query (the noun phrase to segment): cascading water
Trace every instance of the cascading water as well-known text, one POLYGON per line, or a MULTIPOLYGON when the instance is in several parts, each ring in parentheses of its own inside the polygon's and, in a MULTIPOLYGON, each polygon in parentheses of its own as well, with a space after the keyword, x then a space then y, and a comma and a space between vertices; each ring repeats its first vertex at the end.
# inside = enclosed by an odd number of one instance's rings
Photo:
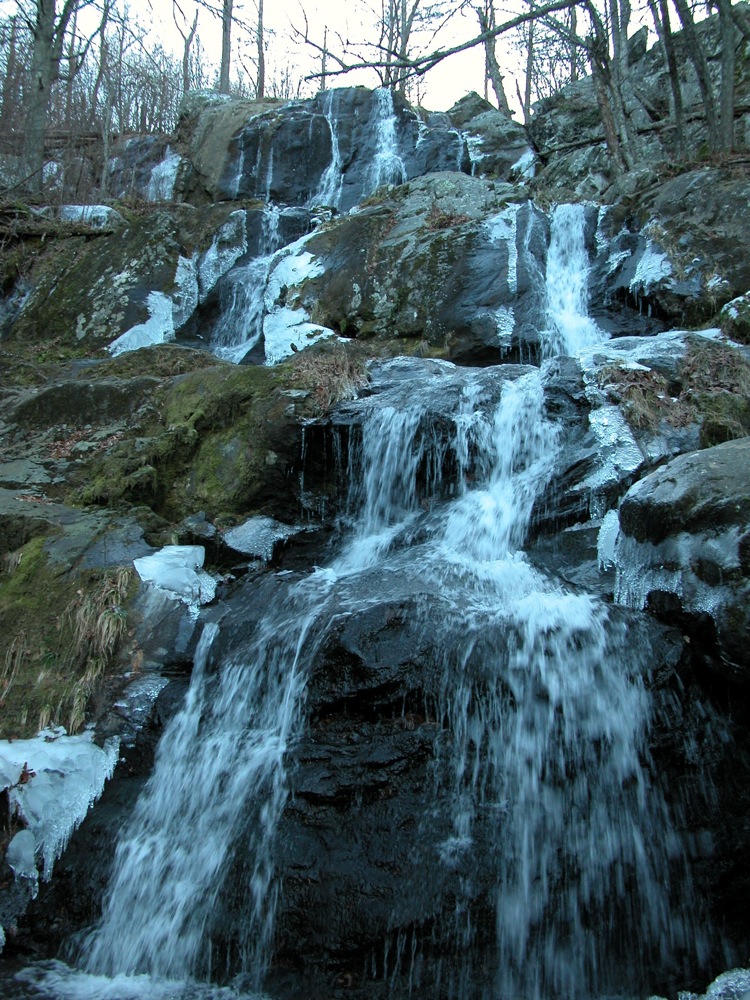
POLYGON ((342 162, 339 144, 336 92, 331 90, 326 96, 324 108, 324 113, 330 129, 331 145, 331 161, 322 175, 318 191, 313 197, 310 202, 311 207, 321 206, 339 209, 343 181, 342 162))
POLYGON ((404 163, 399 153, 396 132, 396 117, 391 89, 387 88, 380 88, 375 91, 376 98, 374 123, 376 146, 371 171, 370 191, 374 191, 381 186, 391 184, 402 184, 406 179, 406 171, 404 163))
MULTIPOLYGON (((374 367, 374 393, 341 408, 348 418, 350 487, 342 539, 328 565, 302 578, 268 574, 269 604, 245 644, 211 669, 211 650, 218 628, 205 625, 186 701, 161 740, 155 770, 119 843, 102 919, 81 948, 82 976, 57 965, 27 974, 38 994, 57 999, 90 996, 91 983, 109 976, 118 997, 220 996, 190 981, 228 975, 216 960, 229 951, 244 988, 259 989, 269 964, 279 887, 274 868, 275 837, 289 793, 288 756, 304 729, 304 690, 326 636, 334 625, 389 599, 417 596, 416 611, 437 650, 431 698, 435 720, 433 786, 424 790, 423 843, 434 843, 454 901, 427 937, 431 948, 454 957, 449 971, 428 972, 416 935, 410 949, 409 989, 467 1000, 561 1000, 637 993, 652 968, 676 953, 701 948, 700 911, 681 896, 681 879, 687 884, 683 854, 645 746, 653 706, 642 679, 648 652, 595 597, 567 589, 532 566, 522 550, 538 498, 554 476, 562 428, 545 412, 545 368, 458 369, 447 363, 395 359, 374 367), (227 878, 242 855, 242 932, 227 950, 222 920, 227 878), (484 882, 475 881, 481 859, 484 882)), ((561 231, 581 230, 581 214, 557 211, 550 254, 555 288, 576 286, 582 269, 579 235, 567 242, 561 231)), ((422 874, 418 863, 404 878, 404 899, 420 899, 422 874)), ((582 300, 559 306, 578 316, 582 300)))
POLYGON ((555 208, 552 216, 550 245, 547 260, 546 283, 547 306, 546 313, 546 329, 541 336, 543 356, 548 357, 560 354, 575 355, 582 349, 603 339, 604 335, 588 315, 588 278, 589 264, 585 241, 585 206, 578 204, 562 204, 555 208))
POLYGON ((281 242, 279 230, 281 211, 278 206, 269 203, 264 210, 260 246, 260 255, 232 269, 223 282, 220 294, 220 317, 211 334, 211 350, 221 358, 235 362, 240 362, 259 341, 263 332, 263 320, 265 311, 264 292, 274 252, 279 249, 281 242))

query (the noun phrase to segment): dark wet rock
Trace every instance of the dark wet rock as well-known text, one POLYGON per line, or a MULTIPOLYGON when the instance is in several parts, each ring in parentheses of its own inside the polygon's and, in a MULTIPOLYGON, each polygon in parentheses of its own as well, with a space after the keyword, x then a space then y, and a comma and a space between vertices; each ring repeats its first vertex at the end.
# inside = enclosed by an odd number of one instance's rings
POLYGON ((475 93, 470 93, 457 102, 447 113, 452 123, 461 130, 466 139, 472 166, 472 173, 496 177, 502 180, 526 180, 533 176, 536 165, 536 158, 530 146, 527 132, 523 125, 503 114, 495 107, 475 93))
POLYGON ((308 100, 287 103, 235 101, 189 104, 180 126, 180 137, 187 145, 195 178, 190 200, 256 198, 288 205, 327 204, 345 212, 382 184, 395 183, 430 172, 451 169, 471 169, 463 137, 443 118, 426 124, 397 94, 390 100, 386 92, 357 87, 330 91, 308 100), (379 124, 390 122, 395 142, 388 163, 378 164, 379 124), (325 171, 337 160, 342 177, 327 191, 325 171))
POLYGON ((680 612, 692 617, 694 627, 705 631, 707 620, 714 635, 716 659, 730 678, 747 681, 749 661, 746 637, 750 624, 750 580, 748 576, 747 538, 750 534, 750 438, 746 438, 678 457, 634 485, 622 501, 619 513, 623 537, 618 549, 622 596, 635 606, 649 603, 656 612, 667 618, 680 612))

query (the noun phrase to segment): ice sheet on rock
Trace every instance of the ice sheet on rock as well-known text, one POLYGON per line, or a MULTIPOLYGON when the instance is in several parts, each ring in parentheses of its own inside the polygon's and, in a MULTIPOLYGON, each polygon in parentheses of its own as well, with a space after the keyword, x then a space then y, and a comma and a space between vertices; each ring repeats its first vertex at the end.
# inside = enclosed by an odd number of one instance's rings
POLYGON ((271 309, 279 301, 284 289, 301 284, 304 280, 316 277, 324 272, 324 268, 319 259, 304 247, 313 234, 307 234, 276 253, 272 262, 268 277, 265 295, 267 309, 271 309))
POLYGON ((124 333, 109 345, 109 352, 115 356, 147 346, 168 342, 174 339, 175 330, 173 316, 173 304, 171 298, 161 292, 153 291, 148 294, 147 305, 149 312, 149 318, 145 323, 137 325, 124 333))
POLYGON ((620 481, 638 470, 644 462, 643 455, 620 409, 613 405, 608 405, 592 411, 589 415, 589 425, 599 444, 598 455, 598 466, 583 482, 583 488, 595 490, 620 481))
POLYGON ((510 176, 520 180, 524 180, 531 179, 535 176, 538 159, 536 155, 532 149, 527 149, 513 165, 510 169, 510 176))
POLYGON ((263 326, 266 364, 273 365, 289 357, 293 353, 322 339, 337 336, 332 330, 309 322, 307 314, 303 309, 294 310, 284 307, 277 307, 264 317, 263 326))
POLYGON ((517 276, 518 254, 516 241, 517 237, 517 220, 520 204, 513 204, 504 209, 499 213, 486 221, 485 226, 492 241, 497 244, 506 243, 508 251, 508 263, 507 270, 509 291, 514 296, 517 291, 517 276))
POLYGON ((657 248, 652 241, 648 240, 645 248, 637 262, 636 269, 630 284, 630 292, 635 296, 648 294, 658 282, 670 276, 673 271, 671 262, 665 252, 657 248))
POLYGON ((685 532, 667 538, 658 545, 647 542, 639 542, 621 532, 617 539, 615 549, 615 562, 617 569, 615 596, 617 602, 639 610, 645 608, 650 592, 661 591, 672 593, 679 597, 686 611, 715 614, 725 598, 724 588, 706 583, 692 570, 699 560, 717 566, 731 578, 739 566, 739 528, 733 526, 722 533, 709 536, 704 533, 695 535, 685 532))
POLYGON ((604 572, 615 565, 615 546, 619 531, 619 518, 616 510, 609 510, 602 520, 598 535, 597 548, 599 569, 604 572))
POLYGON ((172 297, 172 312, 174 329, 177 329, 190 318, 199 303, 199 289, 197 268, 195 259, 179 256, 175 276, 175 291, 172 297))
POLYGON ((300 529, 283 524, 268 516, 257 516, 249 519, 242 524, 227 531, 224 535, 224 540, 226 544, 236 551, 244 555, 254 556, 266 561, 271 560, 276 542, 285 540, 300 529))
MULTIPOLYGON (((114 705, 119 714, 137 730, 145 724, 151 712, 153 705, 161 691, 169 682, 168 678, 152 674, 138 677, 129 684, 114 705)), ((124 737, 124 742, 129 742, 124 737)))
POLYGON ((205 558, 205 547, 196 545, 169 545, 150 555, 135 559, 133 564, 141 580, 173 595, 187 604, 196 605, 208 603, 214 598, 216 589, 216 580, 208 573, 202 570, 205 558))
POLYGON ((200 302, 203 302, 218 280, 233 267, 237 260, 248 251, 246 213, 240 209, 231 213, 215 235, 212 245, 198 259, 197 270, 200 302))
POLYGON ((168 146, 163 160, 155 165, 152 169, 147 191, 147 199, 152 202, 172 200, 177 173, 182 157, 177 153, 172 153, 168 146))
POLYGON ((34 739, 7 741, 0 741, 0 779, 9 792, 11 809, 16 809, 33 835, 37 853, 41 854, 43 878, 49 879, 54 863, 66 846, 71 835, 85 817, 90 807, 101 793, 105 782, 112 774, 118 757, 119 741, 115 738, 109 739, 101 749, 93 741, 93 732, 68 737, 63 729, 43 731, 34 739), (18 784, 23 769, 34 774, 24 784, 18 784))
POLYGON ((103 205, 62 205, 55 208, 47 207, 40 210, 38 214, 44 217, 50 217, 69 222, 81 222, 96 229, 100 229, 110 226, 116 227, 125 225, 125 218, 118 212, 109 206, 103 205))
POLYGON ((38 874, 36 866, 35 855, 36 845, 33 833, 26 828, 17 832, 10 842, 6 852, 6 861, 16 877, 27 877, 36 878, 38 874))

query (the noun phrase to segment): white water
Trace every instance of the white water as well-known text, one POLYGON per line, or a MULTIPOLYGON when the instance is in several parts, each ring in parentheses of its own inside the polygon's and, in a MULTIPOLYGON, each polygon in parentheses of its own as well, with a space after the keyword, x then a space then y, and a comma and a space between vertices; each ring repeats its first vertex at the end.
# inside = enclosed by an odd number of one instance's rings
POLYGON ((323 206, 338 209, 340 204, 341 194, 343 182, 342 161, 339 145, 337 109, 334 105, 334 100, 337 96, 336 91, 332 90, 326 95, 325 104, 325 116, 329 126, 331 139, 331 161, 322 175, 318 192, 313 197, 310 202, 311 207, 323 206))
POLYGON ((604 339, 604 335, 588 315, 588 281, 589 265, 584 233, 585 207, 579 204, 563 204, 556 207, 552 215, 550 244, 547 258, 546 287, 547 304, 546 315, 546 329, 542 334, 543 356, 548 357, 560 354, 575 355, 584 348, 604 339))
POLYGON ((399 153, 396 132, 396 121, 392 92, 387 88, 379 88, 375 91, 376 99, 374 123, 376 138, 376 149, 371 170, 370 190, 366 194, 384 185, 403 183, 406 179, 405 165, 399 153))

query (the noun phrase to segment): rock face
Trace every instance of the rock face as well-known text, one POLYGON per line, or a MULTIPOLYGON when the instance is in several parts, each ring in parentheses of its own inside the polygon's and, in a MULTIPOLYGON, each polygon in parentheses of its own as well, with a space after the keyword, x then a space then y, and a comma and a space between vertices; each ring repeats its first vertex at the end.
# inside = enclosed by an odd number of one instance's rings
MULTIPOLYGON (((28 939, 45 954, 106 910, 94 965, 106 975, 143 968, 163 977, 243 974, 243 987, 285 998, 539 996, 648 991, 697 979, 747 947, 747 636, 750 629, 750 359, 717 329, 694 334, 668 328, 676 321, 720 315, 725 332, 743 339, 746 183, 724 168, 701 166, 658 183, 650 168, 612 185, 587 80, 537 110, 532 130, 546 164, 536 179, 524 129, 471 94, 444 115, 427 115, 385 92, 350 87, 292 103, 236 101, 195 94, 186 101, 176 146, 134 139, 118 150, 112 185, 166 203, 138 214, 123 207, 116 233, 46 216, 26 221, 38 255, 5 314, 0 402, 0 622, 11 637, 0 680, 8 736, 49 713, 81 725, 86 698, 100 736, 123 740, 125 764, 11 944, 18 955, 28 939), (65 659, 85 597, 121 627, 119 652, 65 659), (148 859, 134 847, 107 887, 116 832, 135 811, 150 833, 148 859), (609 201, 540 207, 536 185, 609 201), (175 713, 186 739, 154 744, 175 713), (190 897, 177 899, 171 877, 181 864, 190 897), (186 585, 164 597, 169 565, 186 585), (132 932, 136 948, 120 962, 118 946, 132 932), (42 701, 51 672, 60 688, 42 701)), ((657 61, 633 46, 634 69, 657 61)))
MULTIPOLYGON (((623 538, 617 558, 620 566, 620 594, 633 606, 643 606, 652 599, 667 612, 684 611, 713 628, 718 657, 728 676, 748 682, 750 662, 745 636, 750 625, 750 461, 750 438, 745 438, 679 457, 637 482, 624 497, 618 512, 623 538)), ((709 636, 703 635, 702 641, 710 645, 709 636)))
POLYGON ((207 198, 211 200, 258 198, 288 205, 326 205, 345 212, 383 184, 396 184, 429 172, 450 169, 471 171, 465 139, 448 119, 424 123, 409 106, 386 90, 371 91, 361 87, 331 91, 315 98, 286 105, 209 103, 196 113, 189 106, 180 132, 188 144, 191 175, 185 181, 191 199, 207 198))

